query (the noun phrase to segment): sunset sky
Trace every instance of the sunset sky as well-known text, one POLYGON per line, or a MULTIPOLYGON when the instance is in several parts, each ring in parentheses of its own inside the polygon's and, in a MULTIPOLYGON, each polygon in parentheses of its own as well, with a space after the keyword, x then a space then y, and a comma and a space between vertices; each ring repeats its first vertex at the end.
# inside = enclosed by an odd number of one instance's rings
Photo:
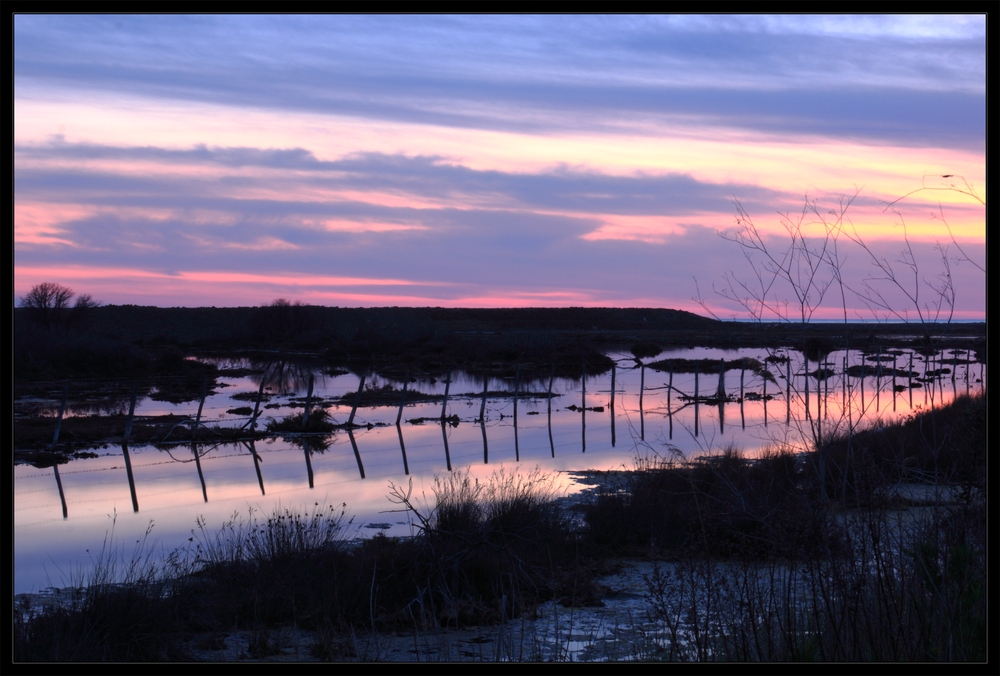
MULTIPOLYGON (((807 199, 829 223, 842 197, 851 198, 846 229, 891 266, 922 308, 936 305, 946 256, 955 286, 955 319, 985 318, 986 92, 986 18, 982 16, 345 16, 21 15, 14 20, 14 192, 15 302, 37 282, 58 282, 106 303, 167 306, 260 305, 278 298, 337 306, 650 306, 705 311, 692 299, 699 293, 721 319, 746 314, 718 294, 729 279, 755 280, 741 246, 719 235, 736 231, 737 199, 777 253, 788 247, 781 212, 797 221, 807 199), (904 225, 915 257, 916 272, 900 263, 904 225)), ((907 318, 916 319, 914 304, 884 280, 866 251, 840 233, 837 243, 851 320, 885 317, 857 296, 867 281, 907 318)), ((840 291, 830 292, 815 317, 844 317, 840 291)), ((776 298, 798 317, 792 290, 778 286, 776 298)), ((803 226, 813 236, 823 230, 808 213, 803 226)))

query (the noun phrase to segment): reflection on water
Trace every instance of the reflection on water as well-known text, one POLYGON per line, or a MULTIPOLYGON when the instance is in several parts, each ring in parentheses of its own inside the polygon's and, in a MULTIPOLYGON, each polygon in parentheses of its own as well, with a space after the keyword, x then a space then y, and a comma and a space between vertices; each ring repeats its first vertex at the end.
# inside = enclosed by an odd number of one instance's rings
MULTIPOLYGON (((551 376, 529 380, 517 372, 511 379, 455 372, 442 381, 414 376, 395 383, 367 374, 364 392, 381 392, 380 406, 357 408, 353 430, 339 430, 326 437, 302 437, 230 444, 201 443, 164 449, 124 444, 118 449, 99 450, 99 456, 45 469, 24 465, 15 466, 15 592, 69 584, 87 570, 113 520, 118 542, 138 539, 152 520, 157 544, 164 554, 187 543, 198 516, 217 527, 236 512, 346 503, 358 526, 390 523, 389 535, 411 534, 406 513, 391 512, 387 486, 413 481, 414 493, 432 505, 434 475, 462 470, 484 480, 501 465, 556 471, 629 467, 637 454, 681 452, 688 457, 734 444, 750 453, 777 442, 803 448, 812 440, 843 432, 850 426, 909 415, 983 388, 984 367, 959 350, 927 356, 898 351, 881 355, 834 352, 817 363, 798 354, 698 349, 661 354, 658 359, 712 360, 660 371, 625 355, 613 355, 617 366, 608 373, 574 381, 551 376), (766 370, 732 366, 742 356, 758 360, 766 370)), ((355 398, 362 380, 354 373, 328 377, 297 364, 274 364, 261 376, 222 378, 224 385, 202 402, 175 405, 144 399, 136 404, 136 414, 175 413, 199 419, 202 426, 247 424, 250 415, 227 412, 256 400, 263 405, 264 420, 302 413, 307 403, 328 410, 336 423, 348 421, 355 398)), ((563 473, 558 486, 574 491, 572 480, 563 473)))

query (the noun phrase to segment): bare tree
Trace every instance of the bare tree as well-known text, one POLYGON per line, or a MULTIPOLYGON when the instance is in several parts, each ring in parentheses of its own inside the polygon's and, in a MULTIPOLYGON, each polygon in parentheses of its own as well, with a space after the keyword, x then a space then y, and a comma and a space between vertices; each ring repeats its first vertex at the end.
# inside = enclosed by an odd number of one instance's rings
POLYGON ((74 293, 70 288, 54 283, 45 282, 34 286, 27 294, 20 299, 22 307, 42 309, 59 309, 67 307, 74 293))
POLYGON ((34 286, 26 295, 20 298, 21 306, 30 310, 32 316, 48 328, 55 326, 62 317, 74 293, 71 289, 57 283, 45 282, 34 286))
POLYGON ((50 329, 62 327, 81 319, 84 314, 91 309, 100 306, 100 302, 93 299, 90 294, 83 294, 77 297, 75 304, 71 309, 70 302, 75 294, 70 288, 56 283, 46 282, 34 286, 29 292, 20 298, 21 307, 28 309, 31 316, 39 323, 50 329))

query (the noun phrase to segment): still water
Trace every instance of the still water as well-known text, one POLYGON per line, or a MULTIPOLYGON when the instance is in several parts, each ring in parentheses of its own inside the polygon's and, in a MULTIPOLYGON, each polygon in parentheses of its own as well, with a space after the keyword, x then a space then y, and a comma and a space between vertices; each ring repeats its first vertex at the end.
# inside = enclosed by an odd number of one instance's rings
MULTIPOLYGON (((553 379, 538 380, 490 379, 483 424, 481 420, 483 377, 455 371, 449 383, 428 378, 408 384, 410 393, 449 394, 444 413, 459 424, 440 424, 443 401, 406 404, 397 427, 398 402, 358 409, 354 422, 364 426, 351 432, 340 430, 304 449, 301 441, 279 438, 243 444, 205 443, 160 449, 150 446, 96 448, 97 458, 78 459, 56 468, 14 467, 15 594, 83 581, 107 538, 128 557, 149 529, 146 549, 158 558, 189 544, 200 517, 211 534, 234 515, 269 514, 276 509, 308 510, 329 505, 344 505, 361 537, 379 532, 408 536, 414 531, 407 514, 389 500, 390 486, 411 487, 418 506, 432 507, 434 478, 460 471, 485 481, 497 470, 552 472, 555 488, 564 495, 581 489, 570 472, 630 468, 638 456, 695 457, 734 444, 750 455, 773 443, 804 449, 809 439, 836 433, 852 422, 888 421, 949 402, 954 396, 983 389, 984 366, 950 350, 929 358, 906 351, 879 358, 857 352, 834 352, 825 359, 826 378, 817 378, 815 361, 806 368, 801 353, 758 350, 725 351, 701 348, 664 352, 655 359, 733 360, 748 357, 764 362, 775 380, 767 382, 751 370, 729 367, 721 381, 718 373, 665 372, 642 367, 628 354, 612 354, 616 370, 583 380, 553 379), (857 374, 845 376, 845 365, 857 374)), ((257 394, 260 377, 220 377, 223 386, 204 401, 202 424, 240 427, 249 416, 226 412, 247 405, 245 397, 257 394)), ((358 375, 325 376, 315 372, 313 393, 338 423, 346 422, 352 406, 330 402, 358 391, 358 375)), ((301 413, 308 377, 300 371, 275 387, 261 422, 301 413)), ((146 399, 137 404, 136 415, 196 415, 199 401, 176 405, 146 399)), ((366 385, 378 387, 388 381, 369 375, 366 385)))

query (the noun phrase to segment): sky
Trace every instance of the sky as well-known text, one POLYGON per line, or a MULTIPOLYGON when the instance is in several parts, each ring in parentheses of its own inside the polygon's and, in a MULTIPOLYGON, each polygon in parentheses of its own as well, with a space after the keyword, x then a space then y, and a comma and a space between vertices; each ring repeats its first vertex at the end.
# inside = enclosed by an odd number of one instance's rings
POLYGON ((982 15, 604 16, 79 15, 19 14, 14 19, 14 303, 36 283, 57 282, 105 303, 165 306, 254 306, 280 299, 330 306, 553 307, 669 307, 729 318, 870 320, 985 317, 986 18, 982 15), (795 283, 772 283, 765 253, 792 264, 795 283), (739 242, 743 212, 760 236, 755 250, 739 242), (803 234, 789 259, 790 228, 803 234))

